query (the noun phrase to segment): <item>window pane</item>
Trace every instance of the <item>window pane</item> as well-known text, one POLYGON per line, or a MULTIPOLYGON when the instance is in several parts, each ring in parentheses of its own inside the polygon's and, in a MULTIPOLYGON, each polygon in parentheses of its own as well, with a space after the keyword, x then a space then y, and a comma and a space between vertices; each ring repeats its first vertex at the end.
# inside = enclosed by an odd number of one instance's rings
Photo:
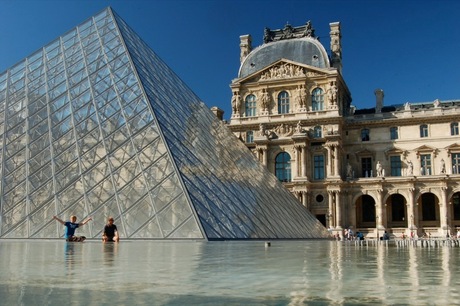
POLYGON ((256 116, 256 99, 255 95, 250 95, 246 97, 245 104, 245 113, 246 117, 251 117, 256 116))
POLYGON ((372 176, 372 161, 370 157, 366 157, 361 159, 362 173, 362 177, 368 177, 372 176))
POLYGON ((401 176, 401 160, 400 156, 392 156, 390 157, 391 167, 391 176, 401 176))
POLYGON ((320 180, 324 179, 324 156, 322 155, 315 155, 314 158, 314 179, 316 180, 320 180))
POLYGON ((280 114, 284 114, 289 113, 289 96, 287 92, 283 91, 278 96, 278 113, 280 114))
POLYGON ((254 141, 253 131, 247 131, 246 136, 246 143, 253 143, 254 141))
POLYGON ((316 126, 314 129, 314 138, 321 138, 322 136, 322 130, 321 126, 316 126))
POLYGON ((457 122, 453 123, 451 123, 451 135, 459 135, 459 127, 457 122))
POLYGON ((452 174, 459 174, 460 172, 460 153, 452 153, 452 174))
POLYGON ((421 138, 428 137, 428 126, 426 125, 421 125, 420 128, 420 136, 421 138))
POLYGON ((431 167, 431 155, 429 154, 423 154, 425 155, 421 155, 421 175, 430 175, 432 174, 431 167))
POLYGON ((369 141, 370 139, 370 134, 369 129, 362 129, 361 132, 361 137, 362 141, 369 141))
POLYGON ((282 182, 290 182, 291 180, 291 163, 290 161, 291 159, 289 154, 285 152, 281 152, 283 153, 278 154, 275 160, 275 174, 278 179, 282 182))
POLYGON ((324 101, 324 97, 323 92, 320 88, 316 88, 312 93, 312 110, 314 111, 318 111, 323 110, 324 101))
POLYGON ((398 128, 396 127, 391 127, 390 130, 390 139, 394 140, 399 138, 398 135, 398 128))

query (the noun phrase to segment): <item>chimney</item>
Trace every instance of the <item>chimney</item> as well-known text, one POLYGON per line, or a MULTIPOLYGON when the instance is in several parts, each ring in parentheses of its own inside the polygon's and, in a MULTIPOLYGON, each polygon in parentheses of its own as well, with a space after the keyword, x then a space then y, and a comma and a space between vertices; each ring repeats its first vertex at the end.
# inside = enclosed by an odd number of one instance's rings
POLYGON ((215 114, 215 115, 218 119, 222 121, 223 120, 223 116, 224 112, 223 110, 215 106, 213 108, 212 106, 210 110, 215 114))
POLYGON ((374 91, 376 98, 376 102, 375 113, 381 113, 383 106, 384 91, 381 89, 377 89, 374 91))
POLYGON ((251 35, 243 35, 241 36, 240 37, 240 51, 241 49, 240 56, 240 64, 244 59, 252 50, 252 40, 251 35))
POLYGON ((331 57, 332 67, 336 68, 339 72, 340 74, 342 70, 342 54, 341 37, 340 22, 332 22, 334 23, 330 23, 330 37, 331 57))

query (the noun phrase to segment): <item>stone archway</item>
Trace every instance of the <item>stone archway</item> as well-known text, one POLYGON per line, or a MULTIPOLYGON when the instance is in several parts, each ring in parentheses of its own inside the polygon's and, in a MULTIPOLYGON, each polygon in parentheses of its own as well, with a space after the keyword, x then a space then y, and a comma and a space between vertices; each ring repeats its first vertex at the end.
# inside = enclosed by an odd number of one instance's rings
POLYGON ((386 214, 387 218, 386 222, 388 228, 408 228, 407 206, 407 202, 404 196, 400 194, 393 194, 388 197, 386 204, 386 214))
POLYGON ((450 223, 453 229, 454 228, 460 228, 460 192, 457 191, 452 195, 449 207, 450 211, 448 214, 451 218, 450 223))
POLYGON ((369 195, 362 195, 357 199, 356 204, 356 228, 376 228, 376 203, 373 197, 369 195))
POLYGON ((422 194, 419 198, 417 202, 418 208, 418 228, 440 228, 440 216, 439 199, 434 193, 428 192, 422 194))

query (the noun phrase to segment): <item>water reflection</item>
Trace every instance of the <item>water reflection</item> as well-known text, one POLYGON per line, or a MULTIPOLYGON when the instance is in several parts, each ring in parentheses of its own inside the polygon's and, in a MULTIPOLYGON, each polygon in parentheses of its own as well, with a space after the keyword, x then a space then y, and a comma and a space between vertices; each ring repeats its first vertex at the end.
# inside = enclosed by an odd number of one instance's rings
POLYGON ((108 266, 113 266, 115 262, 117 253, 118 251, 118 243, 112 242, 105 242, 107 243, 102 243, 102 251, 104 260, 104 264, 108 266))
POLYGON ((75 251, 75 246, 81 243, 71 242, 65 242, 64 249, 64 261, 66 269, 68 274, 72 274, 79 256, 75 254, 76 250, 75 251))
POLYGON ((457 289, 460 283, 456 276, 460 273, 460 248, 370 247, 358 247, 338 242, 302 241, 273 242, 271 247, 266 248, 263 242, 185 242, 154 242, 150 241, 114 243, 87 242, 83 243, 43 242, 13 242, 0 240, 0 297, 7 297, 5 304, 27 304, 38 296, 43 297, 41 304, 53 304, 65 303, 71 290, 77 305, 102 305, 116 294, 118 301, 134 304, 142 304, 169 305, 218 304, 241 305, 299 305, 317 303, 322 305, 363 304, 387 305, 392 304, 456 304, 458 299, 457 289))

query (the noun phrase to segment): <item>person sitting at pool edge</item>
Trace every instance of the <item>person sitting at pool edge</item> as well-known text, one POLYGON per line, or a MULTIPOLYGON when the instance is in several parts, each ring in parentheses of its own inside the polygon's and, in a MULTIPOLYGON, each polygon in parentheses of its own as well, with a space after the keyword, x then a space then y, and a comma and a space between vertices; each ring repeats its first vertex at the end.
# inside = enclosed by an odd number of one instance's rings
POLYGON ((93 218, 89 217, 82 222, 80 223, 76 223, 77 219, 78 218, 74 215, 70 216, 70 221, 66 222, 56 216, 53 216, 53 219, 56 220, 62 224, 66 227, 64 236, 68 242, 82 242, 87 238, 84 236, 75 236, 75 230, 79 227, 84 225, 89 222, 93 218))
POLYGON ((114 221, 113 217, 109 217, 108 220, 108 221, 104 228, 103 232, 102 241, 105 242, 119 242, 119 237, 117 228, 115 224, 114 225, 114 221))

